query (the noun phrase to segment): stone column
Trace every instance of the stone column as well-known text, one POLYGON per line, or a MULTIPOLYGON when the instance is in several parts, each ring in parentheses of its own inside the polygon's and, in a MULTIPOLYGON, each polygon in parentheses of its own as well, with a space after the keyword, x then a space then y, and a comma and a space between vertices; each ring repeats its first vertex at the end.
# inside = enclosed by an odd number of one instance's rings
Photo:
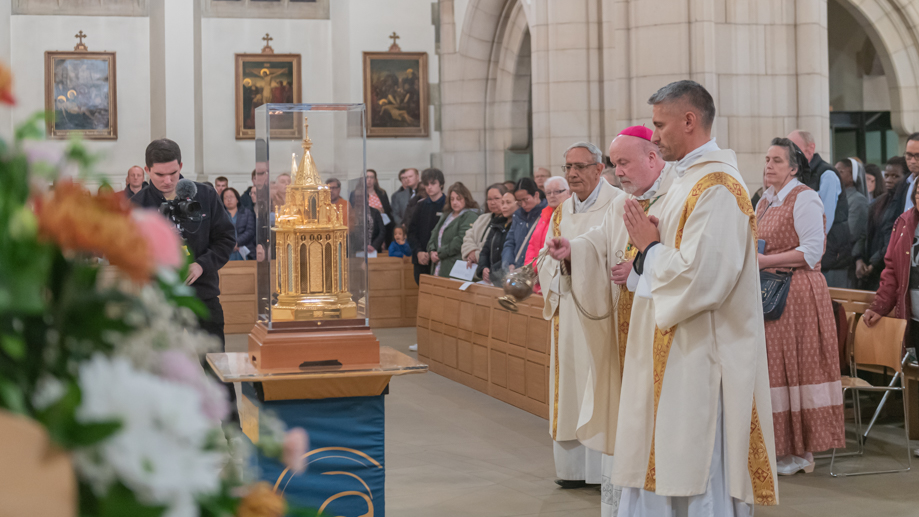
POLYGON ((811 132, 815 138, 818 152, 826 159, 833 160, 830 156, 829 89, 828 39, 827 32, 827 0, 795 0, 795 32, 797 88, 797 127, 811 132))
POLYGON ((204 174, 203 149, 203 96, 201 76, 201 25, 200 2, 189 2, 185 0, 165 0, 151 3, 150 23, 151 83, 151 138, 169 138, 177 142, 182 149, 183 175, 202 181, 207 179, 204 174))
POLYGON ((575 141, 587 140, 603 148, 609 143, 603 142, 605 131, 603 121, 601 71, 602 64, 600 5, 598 0, 542 0, 533 2, 531 31, 532 39, 533 121, 534 167, 549 167, 554 175, 559 175, 558 168, 564 164, 563 151, 575 141))

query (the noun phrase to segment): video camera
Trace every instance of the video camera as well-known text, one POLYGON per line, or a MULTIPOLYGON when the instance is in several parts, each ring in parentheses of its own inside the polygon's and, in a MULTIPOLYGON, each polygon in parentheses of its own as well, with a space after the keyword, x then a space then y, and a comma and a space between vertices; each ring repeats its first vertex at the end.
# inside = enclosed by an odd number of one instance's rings
POLYGON ((191 222, 201 222, 202 218, 201 211, 201 206, 199 202, 193 199, 197 192, 197 188, 194 182, 184 178, 178 182, 176 189, 176 198, 162 203, 159 208, 160 213, 162 214, 175 224, 178 229, 183 230, 182 223, 191 222))

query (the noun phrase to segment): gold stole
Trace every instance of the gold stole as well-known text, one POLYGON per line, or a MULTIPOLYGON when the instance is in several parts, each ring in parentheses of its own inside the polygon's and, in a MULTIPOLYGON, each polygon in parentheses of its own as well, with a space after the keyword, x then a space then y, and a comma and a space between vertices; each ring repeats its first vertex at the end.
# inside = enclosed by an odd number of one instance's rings
MULTIPOLYGON (((619 285, 620 294, 617 306, 617 317, 618 349, 620 364, 620 381, 624 370, 624 364, 632 307, 634 298, 634 294, 628 289, 627 285, 619 285)), ((636 257, 638 249, 631 244, 631 238, 629 238, 627 247, 623 254, 623 261, 631 261, 636 257)), ((651 200, 639 200, 638 203, 646 213, 650 206, 651 200)))
MULTIPOLYGON (((751 430, 748 457, 748 469, 753 487, 755 505, 777 505, 776 492, 766 447, 754 399, 751 420, 751 430)), ((754 242, 756 238, 756 217, 750 200, 741 184, 728 174, 716 171, 705 176, 696 183, 691 190, 684 206, 679 223, 674 245, 676 249, 680 248, 685 225, 702 194, 708 189, 715 186, 724 186, 734 195, 739 208, 749 219, 754 242)), ((656 489, 655 447, 656 421, 664 374, 676 326, 663 331, 655 327, 653 350, 654 414, 654 426, 652 430, 652 443, 644 489, 653 493, 656 489)))
MULTIPOLYGON (((552 423, 552 439, 556 441, 557 435, 558 402, 559 400, 559 360, 558 351, 559 329, 559 312, 557 307, 553 317, 554 353, 555 360, 554 363, 554 393, 552 423)), ((552 220, 552 231, 553 237, 560 237, 560 223, 562 215, 562 203, 553 211, 552 220)))

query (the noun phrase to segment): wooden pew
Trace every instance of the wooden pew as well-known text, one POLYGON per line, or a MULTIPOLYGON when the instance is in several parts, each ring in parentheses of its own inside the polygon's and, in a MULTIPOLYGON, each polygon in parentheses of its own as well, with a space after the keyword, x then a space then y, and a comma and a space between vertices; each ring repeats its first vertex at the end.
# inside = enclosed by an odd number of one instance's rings
POLYGON ((494 397, 543 418, 548 418, 552 391, 548 385, 550 356, 550 323, 542 318, 543 298, 536 295, 521 303, 519 312, 511 313, 501 307, 496 300, 504 291, 494 287, 474 284, 464 291, 459 290, 462 282, 423 274, 418 296, 417 338, 419 359, 429 364, 431 371, 494 397))
POLYGON ((256 290, 257 286, 256 261, 231 261, 219 270, 220 288, 220 302, 223 308, 225 324, 224 329, 225 334, 249 333, 252 329, 257 318, 256 290))
POLYGON ((368 259, 369 281, 370 327, 376 328, 414 327, 416 322, 418 299, 418 286, 415 282, 413 274, 413 266, 411 260, 395 257, 381 256, 374 258, 368 259))

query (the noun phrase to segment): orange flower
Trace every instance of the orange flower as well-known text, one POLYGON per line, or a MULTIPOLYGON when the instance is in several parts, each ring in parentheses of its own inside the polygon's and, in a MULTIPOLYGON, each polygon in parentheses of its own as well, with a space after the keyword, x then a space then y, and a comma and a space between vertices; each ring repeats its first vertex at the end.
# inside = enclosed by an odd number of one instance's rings
POLYGON ((87 252, 103 256, 112 264, 118 267, 136 281, 146 282, 150 277, 155 266, 148 250, 147 242, 131 216, 131 204, 122 195, 112 192, 94 196, 80 185, 69 180, 62 180, 56 183, 53 193, 36 201, 36 212, 41 236, 54 242, 64 250, 87 252))
POLYGON ((15 99, 12 93, 12 84, 13 78, 10 69, 1 63, 0 64, 0 103, 4 103, 10 105, 15 105, 15 99))
POLYGON ((283 517, 287 510, 286 502, 282 495, 276 493, 268 483, 264 482, 260 482, 251 486, 247 495, 241 500, 237 510, 236 517, 283 517))

